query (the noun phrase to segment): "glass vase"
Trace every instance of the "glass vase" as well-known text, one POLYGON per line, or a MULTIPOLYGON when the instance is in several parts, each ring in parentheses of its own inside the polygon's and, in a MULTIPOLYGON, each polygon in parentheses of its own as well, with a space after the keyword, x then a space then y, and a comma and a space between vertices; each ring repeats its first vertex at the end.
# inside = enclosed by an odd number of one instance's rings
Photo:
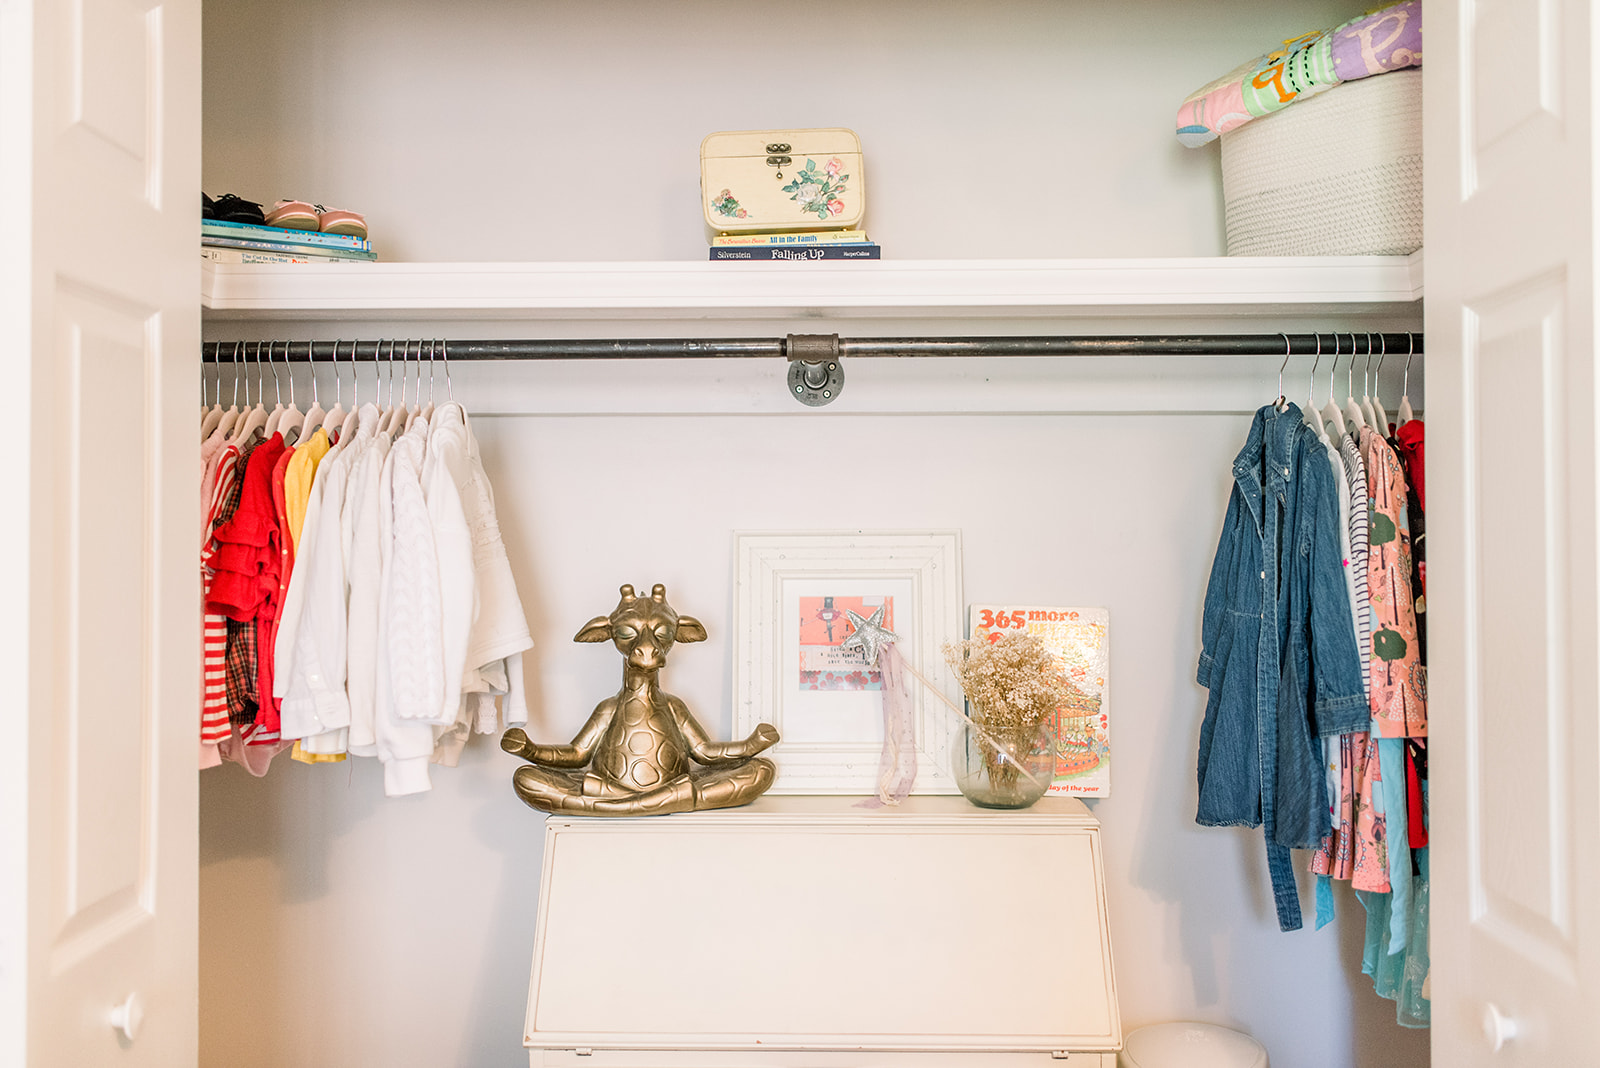
POLYGON ((1054 736, 1047 723, 1042 723, 1032 737, 1021 743, 978 731, 970 724, 966 725, 954 754, 953 771, 960 792, 975 806, 994 809, 1022 809, 1031 806, 1046 792, 1053 777, 1056 763, 1054 736))

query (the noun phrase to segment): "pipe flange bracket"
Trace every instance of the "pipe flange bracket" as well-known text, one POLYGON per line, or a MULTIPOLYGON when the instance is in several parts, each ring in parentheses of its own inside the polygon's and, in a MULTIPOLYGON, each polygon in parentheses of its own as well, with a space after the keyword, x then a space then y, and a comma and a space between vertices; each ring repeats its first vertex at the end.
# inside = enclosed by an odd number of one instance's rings
POLYGON ((787 379, 790 393, 799 401, 809 406, 824 406, 837 398, 842 390, 844 376, 839 354, 839 339, 837 335, 791 335, 786 338, 786 354, 790 363, 787 379))

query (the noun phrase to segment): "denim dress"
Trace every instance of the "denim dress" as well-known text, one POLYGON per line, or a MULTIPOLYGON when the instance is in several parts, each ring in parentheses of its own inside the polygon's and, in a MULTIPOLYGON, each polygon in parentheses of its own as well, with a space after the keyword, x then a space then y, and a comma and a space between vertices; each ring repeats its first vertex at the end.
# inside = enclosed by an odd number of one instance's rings
POLYGON ((1232 465, 1235 480, 1205 598, 1198 680, 1209 691, 1199 742, 1197 822, 1205 826, 1263 826, 1277 916, 1282 931, 1301 927, 1301 914, 1289 849, 1316 848, 1331 828, 1320 738, 1367 729, 1370 717, 1341 558, 1336 490, 1324 446, 1292 402, 1282 411, 1270 405, 1257 411, 1246 442, 1232 465))

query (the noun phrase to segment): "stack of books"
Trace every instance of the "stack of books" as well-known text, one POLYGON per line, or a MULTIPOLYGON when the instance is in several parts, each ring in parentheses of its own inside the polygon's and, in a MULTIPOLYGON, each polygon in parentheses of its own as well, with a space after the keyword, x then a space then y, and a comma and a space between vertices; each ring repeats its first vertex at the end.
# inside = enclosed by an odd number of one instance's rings
POLYGON ((206 219, 202 221, 202 259, 221 263, 321 263, 372 262, 377 259, 368 239, 345 235, 290 229, 255 224, 206 219))
POLYGON ((721 235, 713 238, 709 256, 712 261, 742 261, 775 260, 797 262, 828 260, 874 260, 882 258, 880 246, 870 240, 863 230, 813 231, 791 233, 762 233, 721 235))

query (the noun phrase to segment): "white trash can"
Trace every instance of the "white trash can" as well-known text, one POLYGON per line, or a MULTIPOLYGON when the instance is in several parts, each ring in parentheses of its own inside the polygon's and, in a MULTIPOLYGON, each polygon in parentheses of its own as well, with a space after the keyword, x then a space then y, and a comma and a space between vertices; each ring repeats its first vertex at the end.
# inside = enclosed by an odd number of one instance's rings
POLYGON ((1228 1028, 1197 1022, 1172 1022, 1138 1028, 1126 1036, 1123 1052, 1119 1056, 1119 1068, 1267 1068, 1268 1060, 1265 1048, 1253 1038, 1228 1028))

